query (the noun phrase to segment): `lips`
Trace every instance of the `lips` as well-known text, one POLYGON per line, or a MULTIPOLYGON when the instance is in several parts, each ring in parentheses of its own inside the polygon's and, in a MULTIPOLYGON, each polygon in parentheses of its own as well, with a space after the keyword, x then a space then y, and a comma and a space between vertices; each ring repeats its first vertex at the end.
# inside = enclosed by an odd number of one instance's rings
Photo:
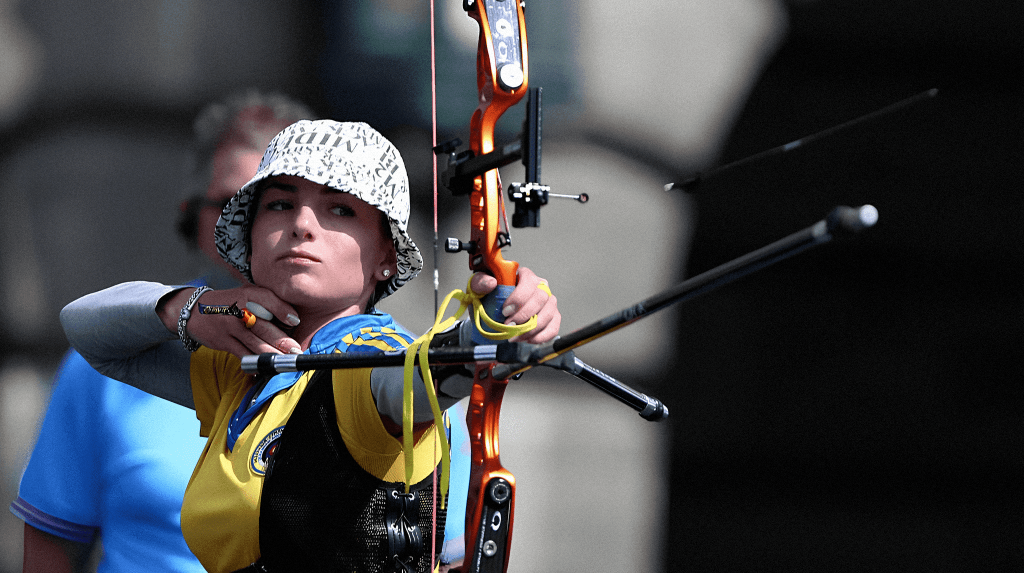
POLYGON ((280 256, 279 260, 286 262, 293 262, 302 264, 307 263, 318 263, 322 260, 310 253, 300 250, 292 250, 280 256))

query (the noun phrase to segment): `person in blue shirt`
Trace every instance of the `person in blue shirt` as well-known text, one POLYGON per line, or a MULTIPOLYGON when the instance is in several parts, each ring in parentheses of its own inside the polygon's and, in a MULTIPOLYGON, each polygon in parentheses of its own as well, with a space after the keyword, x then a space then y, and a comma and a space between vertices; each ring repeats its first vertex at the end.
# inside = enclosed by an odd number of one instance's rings
MULTIPOLYGON (((73 349, 66 354, 56 376, 51 400, 11 511, 25 523, 23 572, 63 573, 82 569, 98 539, 103 547, 98 572, 198 572, 204 570, 187 546, 180 530, 180 510, 185 488, 205 444, 194 411, 105 377, 93 370, 73 349)), ((268 142, 284 127, 300 119, 312 119, 315 115, 305 106, 285 96, 249 90, 205 107, 194 122, 193 161, 186 176, 185 194, 178 230, 187 243, 207 256, 211 268, 194 284, 226 289, 241 282, 241 276, 221 259, 214 244, 214 225, 224 205, 256 171, 268 142)))

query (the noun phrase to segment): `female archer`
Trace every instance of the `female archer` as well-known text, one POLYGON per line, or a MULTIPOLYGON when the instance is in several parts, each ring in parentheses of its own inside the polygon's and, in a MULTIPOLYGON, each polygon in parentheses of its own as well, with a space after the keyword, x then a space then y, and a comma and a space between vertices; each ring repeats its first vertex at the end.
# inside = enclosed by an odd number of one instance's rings
MULTIPOLYGON (((413 278, 422 268, 422 256, 407 232, 410 204, 406 168, 395 146, 368 125, 321 120, 296 122, 278 134, 270 144, 255 176, 229 201, 216 225, 217 250, 252 283, 229 290, 183 288, 140 282, 121 284, 74 301, 60 313, 70 343, 100 372, 151 393, 194 408, 208 442, 189 483, 182 508, 182 530, 190 547, 208 571, 430 571, 439 565, 434 539, 443 539, 445 515, 442 493, 432 477, 442 457, 446 423, 436 424, 421 381, 414 399, 415 442, 409 479, 401 440, 403 370, 399 368, 371 368, 284 374, 256 379, 240 370, 240 356, 267 352, 290 353, 374 352, 405 349, 414 337, 374 305, 413 278)), ((517 285, 502 309, 507 323, 523 324, 536 315, 536 327, 519 338, 536 344, 554 339, 561 323, 556 300, 534 273, 522 267, 517 285)), ((442 409, 465 396, 443 380, 435 380, 442 409)), ((478 273, 471 282, 474 293, 485 294, 496 286, 494 278, 478 273)))

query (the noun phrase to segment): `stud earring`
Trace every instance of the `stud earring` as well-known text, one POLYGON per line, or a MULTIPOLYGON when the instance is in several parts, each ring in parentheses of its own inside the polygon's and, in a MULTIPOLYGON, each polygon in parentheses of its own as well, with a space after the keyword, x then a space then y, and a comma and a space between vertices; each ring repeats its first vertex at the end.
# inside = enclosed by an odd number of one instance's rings
POLYGON ((386 279, 387 278, 391 275, 391 271, 388 269, 384 269, 383 271, 383 275, 386 279))

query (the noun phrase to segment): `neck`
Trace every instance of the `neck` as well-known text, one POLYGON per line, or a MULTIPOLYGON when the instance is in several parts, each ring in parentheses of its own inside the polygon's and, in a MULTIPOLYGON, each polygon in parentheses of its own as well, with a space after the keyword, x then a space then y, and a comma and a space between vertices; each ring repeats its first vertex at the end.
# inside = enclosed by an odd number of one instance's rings
POLYGON ((363 309, 357 306, 351 306, 341 311, 331 312, 318 312, 307 309, 297 308, 301 320, 300 324, 291 330, 290 336, 298 342, 302 350, 307 350, 311 342, 314 335, 322 328, 329 323, 339 318, 361 314, 363 309))

